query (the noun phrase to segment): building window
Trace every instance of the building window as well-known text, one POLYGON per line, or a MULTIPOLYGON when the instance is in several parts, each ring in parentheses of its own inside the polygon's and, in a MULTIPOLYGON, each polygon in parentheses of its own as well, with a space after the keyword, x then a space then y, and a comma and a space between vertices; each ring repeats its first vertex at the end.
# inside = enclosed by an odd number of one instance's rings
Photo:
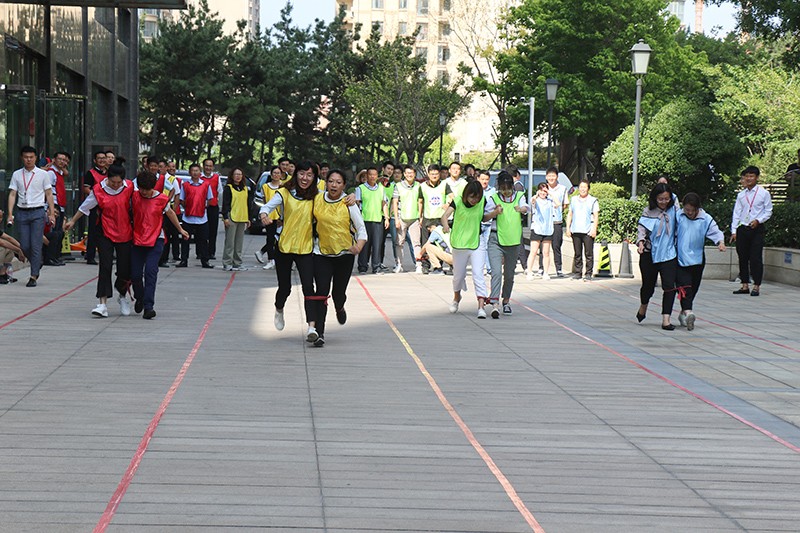
POLYGON ((426 63, 427 61, 427 57, 428 51, 427 47, 416 47, 416 55, 418 58, 422 58, 426 63))
POLYGON ((158 26, 158 22, 150 20, 145 20, 143 28, 143 37, 148 38, 154 38, 157 36, 158 26))
POLYGON ((445 12, 450 11, 451 9, 451 0, 441 0, 441 7, 440 11, 445 12))
POLYGON ((398 27, 398 35, 406 35, 408 30, 407 29, 407 22, 399 22, 398 27))
POLYGON ((384 5, 384 4, 383 0, 372 0, 372 8, 375 9, 383 9, 384 5))
POLYGON ((437 81, 443 85, 449 85, 450 83, 450 79, 449 72, 446 70, 441 70, 437 72, 437 81))
POLYGON ((438 46, 438 54, 437 56, 439 64, 446 64, 450 57, 449 47, 445 46, 438 46))
POLYGON ((429 10, 428 8, 429 6, 429 0, 418 0, 417 7, 417 13, 421 15, 427 15, 429 10))
POLYGON ((451 32, 451 28, 449 23, 445 22, 441 22, 443 23, 439 23, 439 30, 440 38, 444 39, 449 36, 451 32))
POLYGON ((421 23, 417 25, 417 40, 427 40, 428 38, 428 24, 424 23, 421 23))
POLYGON ((400 9, 407 9, 408 7, 408 0, 399 0, 398 7, 400 9))

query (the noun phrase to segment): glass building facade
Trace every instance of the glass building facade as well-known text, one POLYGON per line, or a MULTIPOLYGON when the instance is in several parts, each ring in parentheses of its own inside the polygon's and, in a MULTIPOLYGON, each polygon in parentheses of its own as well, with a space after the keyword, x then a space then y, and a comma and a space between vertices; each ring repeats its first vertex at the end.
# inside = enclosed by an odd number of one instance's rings
POLYGON ((138 53, 139 25, 137 8, 46 6, 31 4, 0 3, 0 23, 5 45, 0 55, 0 202, 5 211, 7 188, 12 172, 21 166, 19 151, 23 145, 32 145, 43 156, 51 157, 55 151, 66 151, 72 155, 67 182, 68 210, 71 214, 81 200, 80 181, 91 162, 91 154, 97 150, 112 150, 127 160, 130 172, 137 168, 138 144, 138 53))

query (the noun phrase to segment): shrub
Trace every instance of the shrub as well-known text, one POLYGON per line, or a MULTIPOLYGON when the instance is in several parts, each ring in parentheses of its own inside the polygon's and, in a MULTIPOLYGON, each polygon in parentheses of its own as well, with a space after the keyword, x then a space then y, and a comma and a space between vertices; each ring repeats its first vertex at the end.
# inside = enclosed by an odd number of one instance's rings
MULTIPOLYGON (((628 198, 629 196, 628 192, 621 186, 612 183, 604 182, 597 182, 590 185, 590 194, 599 200, 612 199, 621 199, 628 198)), ((577 195, 577 187, 575 193, 577 195)))
POLYGON ((638 221, 647 202, 645 198, 641 197, 634 201, 616 198, 599 200, 599 208, 598 241, 621 242, 626 239, 635 243, 638 221))

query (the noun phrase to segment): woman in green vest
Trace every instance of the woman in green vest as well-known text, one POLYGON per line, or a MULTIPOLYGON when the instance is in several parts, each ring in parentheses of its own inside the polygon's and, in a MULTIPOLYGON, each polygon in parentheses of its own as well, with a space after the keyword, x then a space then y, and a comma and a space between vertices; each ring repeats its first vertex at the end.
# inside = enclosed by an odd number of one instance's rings
POLYGON ((488 253, 491 270, 491 289, 489 301, 494 305, 490 316, 495 319, 500 318, 499 301, 502 287, 502 306, 503 314, 510 315, 512 310, 509 304, 514 282, 515 269, 522 235, 522 216, 529 211, 524 192, 515 191, 513 178, 507 171, 501 171, 497 178, 497 192, 488 197, 485 209, 484 221, 491 221, 491 229, 488 241, 488 253))
POLYGON ((244 233, 250 226, 249 214, 250 210, 250 203, 248 191, 242 168, 235 167, 231 172, 229 181, 223 191, 223 201, 222 210, 225 232, 225 239, 223 255, 223 268, 227 271, 237 271, 242 270, 242 253, 244 233))
POLYGON ((471 265, 474 289, 477 297, 478 305, 477 317, 484 320, 487 316, 484 308, 487 298, 486 284, 483 274, 483 265, 485 257, 485 250, 481 248, 481 224, 484 215, 485 201, 481 184, 477 180, 467 183, 460 195, 454 196, 452 201, 441 218, 444 232, 451 232, 451 247, 453 251, 453 283, 454 297, 449 309, 451 313, 457 313, 461 297, 461 292, 467 290, 466 279, 467 265, 471 265), (452 229, 447 221, 453 215, 452 229))

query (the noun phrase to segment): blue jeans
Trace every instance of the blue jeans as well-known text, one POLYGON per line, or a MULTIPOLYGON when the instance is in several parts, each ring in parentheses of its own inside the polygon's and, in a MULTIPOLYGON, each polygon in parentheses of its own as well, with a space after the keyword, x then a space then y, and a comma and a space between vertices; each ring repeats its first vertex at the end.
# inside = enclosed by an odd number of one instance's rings
POLYGON ((44 207, 29 210, 18 209, 17 213, 14 220, 19 232, 19 240, 23 251, 30 262, 31 268, 30 276, 34 278, 38 278, 42 263, 42 256, 44 229, 46 222, 47 215, 44 207))
POLYGON ((160 237, 152 247, 148 247, 133 245, 131 251, 131 280, 134 293, 134 297, 137 301, 142 299, 145 311, 154 309, 154 302, 158 273, 158 266, 163 249, 164 242, 160 237))

